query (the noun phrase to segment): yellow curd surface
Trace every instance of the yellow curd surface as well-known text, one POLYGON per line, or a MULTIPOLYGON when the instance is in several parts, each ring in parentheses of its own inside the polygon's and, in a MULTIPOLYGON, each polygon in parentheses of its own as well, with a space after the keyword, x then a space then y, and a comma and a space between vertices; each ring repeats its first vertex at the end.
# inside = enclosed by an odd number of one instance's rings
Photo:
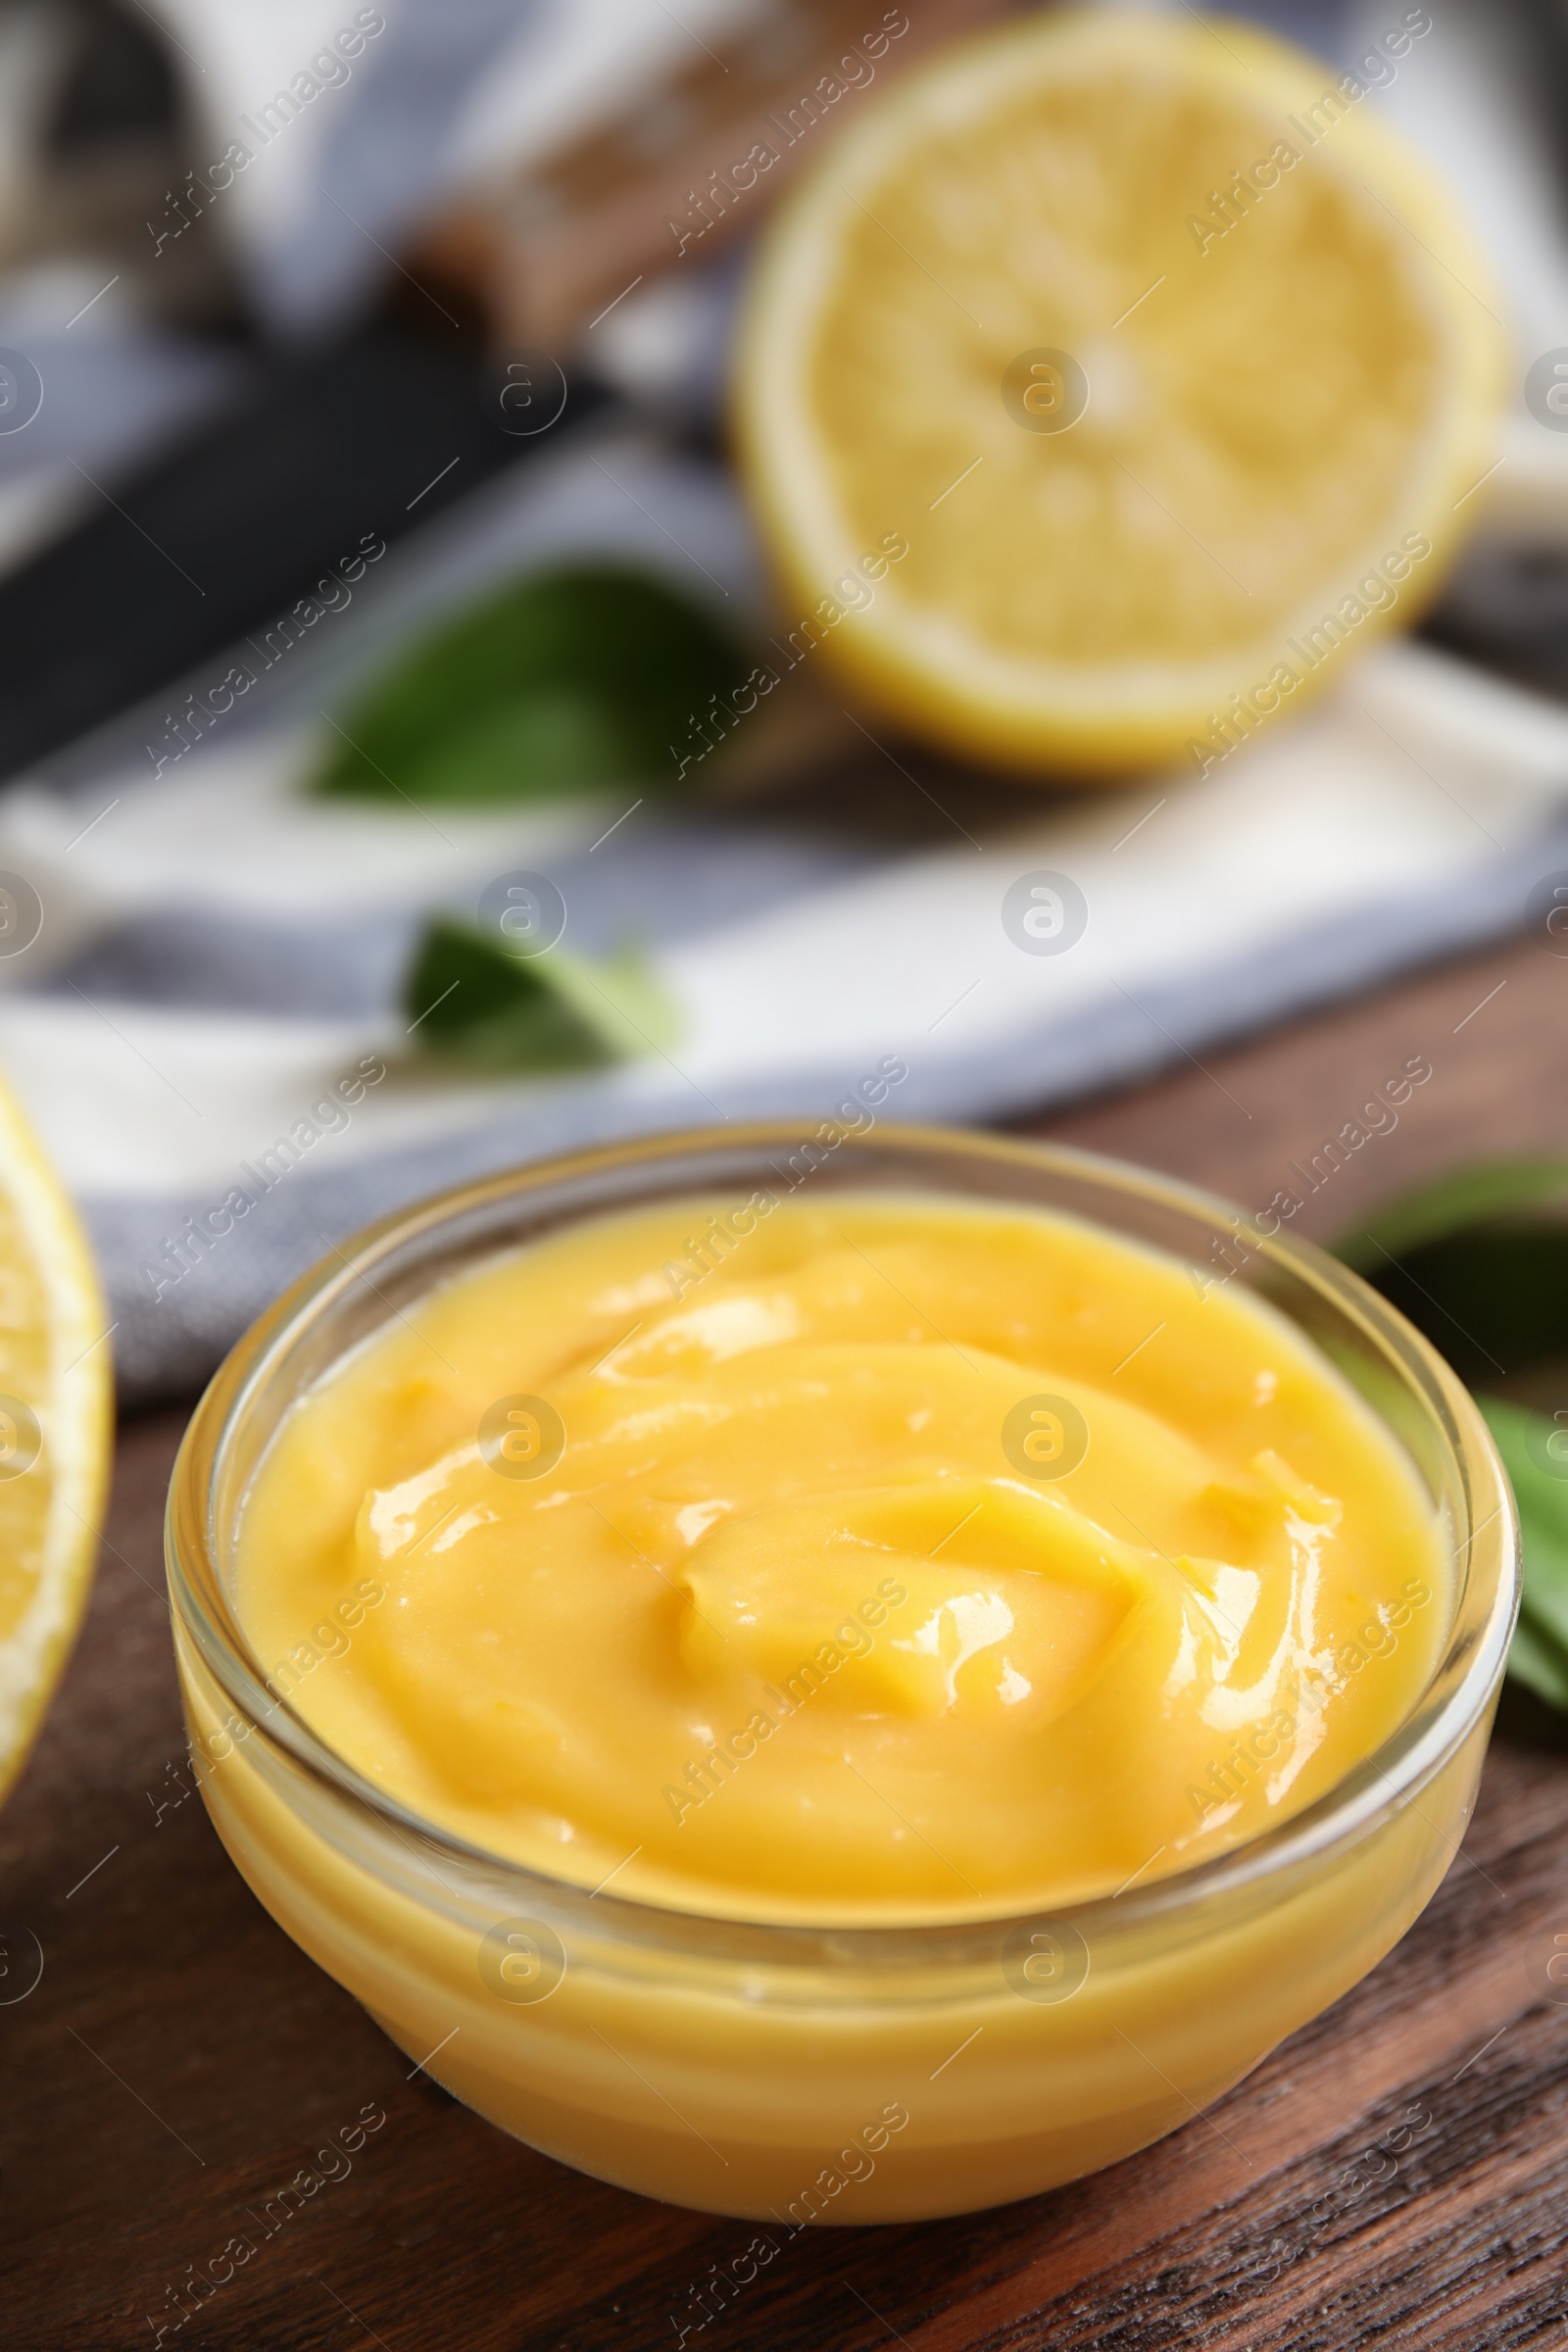
POLYGON ((1066 1217, 919 1194, 856 1194, 806 1201, 691 1200, 590 1222, 464 1273, 389 1322, 288 1410, 245 1500, 233 1559, 236 1608, 270 1681, 344 1758, 417 1813, 490 1851, 622 1896, 757 1919, 906 1920, 1050 1907, 1150 1882, 1268 1828, 1322 1793, 1396 1728, 1430 1678, 1450 1615, 1449 1573, 1432 1511, 1401 1452, 1365 1406, 1285 1320, 1230 1283, 1066 1217))

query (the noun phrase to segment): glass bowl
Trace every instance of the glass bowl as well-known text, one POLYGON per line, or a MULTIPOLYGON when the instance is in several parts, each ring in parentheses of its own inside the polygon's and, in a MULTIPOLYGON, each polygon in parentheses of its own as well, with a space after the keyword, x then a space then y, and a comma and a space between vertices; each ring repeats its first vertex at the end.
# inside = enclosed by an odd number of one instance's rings
POLYGON ((960 1133, 877 1126, 858 1133, 769 1125, 655 1138, 511 1171, 432 1199, 371 1228, 298 1282, 236 1347, 195 1412, 172 1478, 166 1538, 178 1671, 205 1803, 235 1864, 278 1923, 439 2082, 506 2131, 579 2170, 662 2200, 764 2222, 771 2245, 811 2222, 858 2224, 950 2214, 1017 2199, 1107 2165, 1183 2125, 1369 1971, 1414 1921, 1452 1861, 1472 1805, 1518 1598, 1517 1528, 1502 1467, 1470 1396, 1423 1339, 1361 1281, 1311 1246, 1273 1236, 1212 1198, 1140 1169, 1068 1150, 960 1133), (1314 1343, 1395 1435, 1434 1501, 1453 1564, 1454 1613, 1436 1672, 1409 1719, 1328 1793, 1271 1832, 1190 1869, 1056 1914, 882 1927, 775 1925, 661 1908, 526 1870, 423 1821, 366 1781, 270 1690, 230 1602, 229 1566, 239 1506, 280 1417, 304 1389, 434 1283, 580 1219, 695 1193, 747 1196, 785 1181, 822 1197, 846 1187, 933 1192, 1067 1212, 1253 1288, 1314 1343))

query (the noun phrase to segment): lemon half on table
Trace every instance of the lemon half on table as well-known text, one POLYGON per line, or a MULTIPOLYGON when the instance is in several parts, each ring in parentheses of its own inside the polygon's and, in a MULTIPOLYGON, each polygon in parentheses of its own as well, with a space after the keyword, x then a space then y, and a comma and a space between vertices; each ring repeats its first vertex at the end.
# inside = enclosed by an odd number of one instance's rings
POLYGON ((829 665, 910 731, 1006 766, 1109 770, 1242 740, 1280 710, 1300 706, 1380 630, 1414 618, 1480 508, 1477 486, 1496 459, 1509 354, 1486 266, 1444 187, 1379 118, 1373 80, 1421 70, 1417 42, 1350 76, 1231 21, 1109 12, 1047 14, 953 47, 858 112, 775 218, 757 266, 739 345, 736 419, 743 465, 784 587, 789 657, 829 665))
POLYGON ((19 1773, 71 1647, 89 1590, 108 1477, 111 1429, 111 1352, 98 1278, 76 1218, 9 1090, 0 1081, 0 1799, 19 1773))

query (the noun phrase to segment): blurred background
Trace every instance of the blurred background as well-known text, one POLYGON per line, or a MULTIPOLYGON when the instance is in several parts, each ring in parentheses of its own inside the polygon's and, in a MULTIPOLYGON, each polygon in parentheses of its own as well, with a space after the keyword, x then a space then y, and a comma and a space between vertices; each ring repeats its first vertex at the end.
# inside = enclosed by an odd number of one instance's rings
POLYGON ((719 714, 762 646, 793 625, 728 452, 725 371, 759 232, 795 161, 736 191, 733 159, 879 26, 875 73, 832 102, 847 122, 941 47, 1011 13, 985 0, 7 0, 0 24, 0 1054, 90 1225, 109 1282, 123 1395, 186 1394, 282 1283, 373 1213, 482 1168, 631 1131, 769 1113, 821 1123, 870 1069, 898 1062, 897 1117, 1012 1119, 1201 1054, 1207 1046, 1520 925, 1568 856, 1568 716, 1558 706, 1568 611, 1568 418, 1550 405, 1552 354, 1568 341, 1568 14, 1553 0, 1449 0, 1440 12, 1285 4, 1250 14, 1341 71, 1398 23, 1425 23, 1398 72, 1365 98, 1441 170, 1490 258, 1516 358, 1503 459, 1469 501, 1470 545, 1419 638, 1366 655, 1321 709, 1200 777, 1155 768, 1109 785, 993 773, 860 705, 812 663, 743 729, 719 714), (1055 936, 1022 935, 1010 890, 1045 874, 1055 936))

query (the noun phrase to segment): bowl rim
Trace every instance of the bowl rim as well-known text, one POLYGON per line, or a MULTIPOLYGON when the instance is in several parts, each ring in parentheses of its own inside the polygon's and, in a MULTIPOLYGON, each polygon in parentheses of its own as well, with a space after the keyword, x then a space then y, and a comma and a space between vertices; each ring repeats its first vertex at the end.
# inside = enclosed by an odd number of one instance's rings
MULTIPOLYGON (((191 1415, 172 1473, 166 1514, 166 1563, 177 1649, 183 1633, 230 1703, 326 1792, 498 1887, 516 1895, 513 1911, 571 1923, 616 1941, 686 1946, 779 1962, 906 1961, 996 1954, 997 1940, 1065 1924, 1088 1942, 1258 1887, 1353 1845, 1418 1796, 1489 1713, 1503 1672, 1521 1592, 1520 1537, 1511 1487, 1482 1413, 1455 1374, 1427 1340, 1360 1277, 1317 1246, 1281 1231, 1271 1236, 1221 1196, 1129 1161, 1059 1143, 885 1120, 839 1136, 865 1152, 948 1155, 1118 1190, 1200 1219, 1305 1284, 1367 1335, 1403 1378, 1446 1449, 1465 1523, 1454 1528, 1455 1604, 1444 1649, 1420 1699, 1383 1742, 1299 1812, 1221 1852, 1137 1887, 1046 1908, 984 1905, 938 1917, 781 1916, 613 1894, 496 1853, 426 1818, 379 1788, 317 1734, 286 1697, 274 1695, 235 1615, 213 1543, 219 1477, 247 1410, 308 1324, 397 1249, 511 1200, 684 1160, 731 1161, 803 1145, 802 1122, 769 1120, 657 1132, 512 1166, 437 1191, 369 1223, 309 1267, 248 1329, 220 1366, 191 1415), (1462 1603, 1479 1564, 1495 1561, 1495 1585, 1482 1625, 1462 1634, 1462 1603), (1430 1692, 1460 1657, 1463 1669, 1435 1709, 1430 1692)), ((552 1229, 638 1204, 636 1195, 566 1211, 552 1229)), ((704 1189, 700 1172, 681 1191, 704 1189)))

